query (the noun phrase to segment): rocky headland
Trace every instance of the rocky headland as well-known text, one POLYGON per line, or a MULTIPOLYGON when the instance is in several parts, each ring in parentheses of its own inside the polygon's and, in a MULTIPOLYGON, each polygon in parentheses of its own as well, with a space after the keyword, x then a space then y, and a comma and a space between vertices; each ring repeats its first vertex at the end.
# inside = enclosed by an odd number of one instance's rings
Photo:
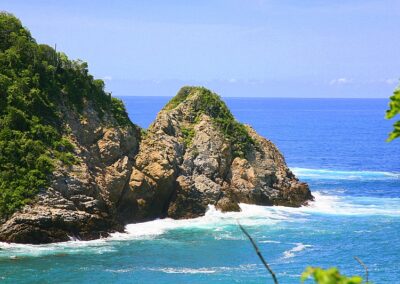
POLYGON ((88 73, 87 64, 80 61, 71 61, 66 56, 45 45, 38 45, 15 16, 0 12, 0 172, 0 241, 37 244, 66 241, 72 238, 88 240, 107 236, 110 232, 123 231, 125 224, 163 218, 193 218, 204 215, 210 204, 222 211, 240 211, 239 203, 300 207, 313 199, 307 184, 299 181, 286 165, 285 159, 273 143, 257 134, 251 127, 238 122, 218 95, 202 87, 183 87, 178 93, 158 114, 155 120, 147 130, 141 129, 130 121, 122 103, 104 91, 104 82, 95 79, 88 73))
POLYGON ((222 211, 240 211, 240 202, 261 205, 278 205, 298 207, 313 199, 307 184, 299 181, 286 165, 284 158, 273 143, 257 134, 251 127, 237 123, 220 97, 203 87, 184 87, 159 113, 149 129, 141 132, 138 126, 130 124, 122 128, 111 114, 101 116, 87 103, 81 112, 86 119, 82 119, 73 111, 61 105, 65 128, 70 129, 68 138, 73 145, 76 162, 72 165, 57 164, 48 188, 42 189, 33 200, 4 221, 0 228, 0 240, 9 242, 32 243, 44 243, 64 241, 74 238, 86 240, 106 236, 113 231, 122 231, 125 224, 167 217, 174 218, 192 218, 204 215, 209 204, 222 211))

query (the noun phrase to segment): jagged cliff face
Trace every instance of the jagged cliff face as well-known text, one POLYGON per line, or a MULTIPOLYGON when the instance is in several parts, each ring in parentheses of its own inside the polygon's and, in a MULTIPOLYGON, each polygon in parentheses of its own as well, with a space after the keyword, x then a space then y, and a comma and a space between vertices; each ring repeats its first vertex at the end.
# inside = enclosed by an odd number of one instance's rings
POLYGON ((49 187, 41 191, 33 201, 14 214, 0 226, 0 240, 25 243, 44 243, 68 240, 72 237, 83 239, 98 238, 116 230, 121 231, 126 223, 144 221, 162 217, 181 218, 191 218, 204 215, 210 204, 223 211, 240 211, 239 202, 262 205, 301 206, 313 198, 306 183, 300 182, 288 168, 282 155, 273 143, 260 136, 250 127, 236 122, 226 106, 217 95, 203 88, 185 87, 178 94, 160 113, 143 136, 137 126, 129 123, 121 125, 112 112, 99 113, 90 102, 86 102, 80 112, 61 103, 58 107, 61 111, 66 136, 74 146, 75 163, 69 166, 59 161, 52 175, 49 187))
POLYGON ((42 190, 32 202, 21 210, 13 214, 0 228, 0 237, 2 241, 29 243, 44 243, 62 241, 66 241, 71 238, 92 239, 107 235, 110 231, 123 229, 124 207, 122 201, 124 197, 124 192, 127 188, 134 161, 138 148, 140 136, 140 130, 137 126, 129 124, 124 126, 119 125, 112 113, 106 113, 100 116, 90 103, 86 103, 82 111, 78 112, 64 105, 59 106, 63 116, 64 125, 70 141, 74 146, 74 154, 76 161, 73 165, 65 165, 59 161, 51 177, 50 187, 42 190))
POLYGON ((226 106, 216 95, 203 88, 186 88, 181 92, 181 98, 167 105, 159 114, 142 141, 130 179, 128 196, 133 201, 134 221, 153 218, 159 216, 166 216, 174 218, 190 218, 203 215, 209 203, 224 211, 234 211, 241 210, 237 204, 241 202, 262 205, 300 206, 312 199, 308 186, 298 180, 288 168, 282 155, 272 143, 259 135, 248 126, 231 127, 231 132, 225 130, 231 126, 231 113, 226 114, 226 106), (213 105, 203 104, 212 101, 213 105), (245 133, 237 133, 245 129, 245 133))
POLYGON ((89 72, 86 62, 69 60, 67 56, 46 45, 38 44, 21 22, 11 14, 0 12, 0 240, 4 241, 38 243, 69 240, 69 236, 79 236, 85 239, 95 238, 112 230, 123 228, 124 210, 123 196, 128 183, 140 139, 140 130, 130 122, 122 102, 104 91, 104 81, 95 79, 89 72))

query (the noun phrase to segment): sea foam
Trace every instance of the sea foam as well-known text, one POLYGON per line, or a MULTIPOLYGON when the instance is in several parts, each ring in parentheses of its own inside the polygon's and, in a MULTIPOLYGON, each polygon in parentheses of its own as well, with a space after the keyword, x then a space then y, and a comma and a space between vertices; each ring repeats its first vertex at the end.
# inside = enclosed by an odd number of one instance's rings
MULTIPOLYGON (((268 207, 245 204, 240 204, 241 212, 229 212, 223 213, 219 211, 213 206, 209 205, 206 213, 204 216, 192 219, 188 219, 176 220, 168 218, 141 223, 129 224, 125 227, 125 233, 114 233, 111 237, 116 240, 152 238, 174 229, 192 229, 190 228, 207 229, 212 230, 215 234, 215 239, 238 239, 228 235, 222 235, 227 232, 223 228, 227 226, 236 226, 238 221, 242 224, 247 226, 272 225, 290 219, 292 213, 276 210, 268 210, 268 207)), ((303 215, 300 211, 298 214, 303 215)))
POLYGON ((312 193, 314 197, 314 201, 309 202, 308 204, 299 208, 286 207, 282 206, 263 207, 263 210, 275 212, 279 214, 291 214, 288 219, 292 221, 298 219, 298 215, 322 214, 331 215, 344 215, 342 216, 351 215, 359 216, 376 215, 383 215, 396 217, 400 217, 400 198, 388 198, 366 197, 357 197, 345 196, 331 195, 316 191, 312 193))
POLYGON ((295 256, 295 254, 304 250, 307 248, 313 247, 311 246, 313 245, 308 245, 301 243, 295 243, 295 247, 291 248, 293 249, 288 250, 283 253, 283 258, 291 258, 295 256))
POLYGON ((372 180, 370 181, 377 180, 400 180, 400 173, 389 172, 379 171, 349 171, 337 170, 317 169, 313 169, 295 167, 291 169, 295 174, 301 178, 308 179, 331 180, 366 180, 364 181, 372 180))
MULTIPOLYGON (((245 204, 240 204, 241 212, 232 212, 222 213, 210 205, 205 216, 192 219, 176 220, 168 218, 140 223, 128 224, 123 233, 114 233, 108 238, 90 241, 72 240, 68 242, 43 245, 31 245, 0 243, 0 250, 10 257, 20 258, 26 256, 39 256, 59 254, 81 254, 90 253, 101 254, 115 250, 113 242, 118 241, 139 240, 154 239, 172 230, 199 229, 209 230, 216 240, 224 239, 235 240, 246 238, 229 227, 236 226, 238 222, 247 227, 258 226, 269 226, 284 222, 305 222, 310 215, 316 214, 339 215, 386 215, 400 218, 400 199, 367 197, 369 198, 328 195, 318 192, 313 192, 315 199, 306 206, 295 208, 279 206, 261 206, 245 204)), ((297 251, 306 248, 299 245, 285 253, 287 258, 297 251)), ((266 240, 261 242, 274 242, 266 240)))
MULTIPOLYGON (((28 256, 40 256, 61 254, 81 254, 90 253, 101 254, 115 250, 113 242, 117 241, 154 239, 172 230, 199 229, 209 230, 211 235, 217 240, 238 240, 245 237, 230 229, 239 222, 245 226, 269 226, 284 222, 304 222, 312 215, 318 214, 335 215, 352 215, 356 216, 371 215, 385 215, 395 217, 400 217, 400 198, 388 198, 341 196, 318 191, 313 191, 314 200, 306 206, 295 208, 279 206, 261 206, 245 204, 240 204, 241 212, 232 212, 222 213, 210 205, 205 215, 194 219, 176 220, 168 218, 140 223, 128 224, 123 233, 113 233, 107 238, 91 241, 72 240, 68 242, 44 245, 28 245, 0 243, 0 257, 21 258, 28 256)), ((391 179, 399 179, 399 174, 395 173, 363 171, 341 171, 319 170, 300 168, 294 168, 293 171, 302 178, 329 179, 364 179, 368 180, 391 179)), ((305 248, 299 245, 285 253, 285 257, 290 257, 296 252, 305 248)), ((270 242, 266 239, 265 243, 270 242)))
POLYGON ((228 226, 236 226, 238 222, 246 226, 268 226, 283 222, 302 222, 306 220, 309 215, 315 214, 338 215, 352 215, 356 216, 373 215, 384 215, 396 217, 400 217, 400 199, 364 197, 348 197, 331 195, 327 195, 317 191, 312 193, 316 199, 305 206, 298 208, 279 206, 261 206, 245 204, 240 204, 241 212, 231 212, 223 213, 215 209, 215 207, 210 205, 205 215, 194 219, 174 220, 169 218, 156 220, 148 222, 132 224, 126 225, 126 233, 116 233, 112 235, 112 239, 136 239, 153 238, 175 229, 189 229, 194 228, 203 229, 207 229, 214 233, 216 239, 237 239, 241 237, 235 234, 234 236, 228 234, 230 230, 223 230, 228 226))

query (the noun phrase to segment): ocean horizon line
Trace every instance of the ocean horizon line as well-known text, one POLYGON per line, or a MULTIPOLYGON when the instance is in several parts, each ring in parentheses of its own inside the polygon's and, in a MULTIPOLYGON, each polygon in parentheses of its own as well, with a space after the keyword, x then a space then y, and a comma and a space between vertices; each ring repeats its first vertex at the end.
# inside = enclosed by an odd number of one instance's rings
MULTIPOLYGON (((323 97, 273 97, 251 96, 223 96, 221 95, 222 98, 239 98, 244 99, 242 98, 251 99, 313 99, 334 100, 386 100, 390 97, 388 96, 387 98, 377 97, 329 97, 331 98, 323 97)), ((145 97, 154 98, 172 98, 175 96, 165 95, 116 95, 113 97, 132 97, 147 98, 145 97)))

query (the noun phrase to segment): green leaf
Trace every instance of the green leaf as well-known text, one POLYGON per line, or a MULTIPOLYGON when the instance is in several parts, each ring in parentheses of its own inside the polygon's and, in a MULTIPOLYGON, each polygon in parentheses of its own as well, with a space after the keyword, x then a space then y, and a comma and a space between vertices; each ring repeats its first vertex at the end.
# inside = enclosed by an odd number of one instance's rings
POLYGON ((348 277, 340 274, 339 270, 336 268, 330 268, 325 270, 321 268, 317 267, 307 267, 305 271, 302 273, 301 278, 302 284, 311 277, 314 279, 315 283, 320 284, 361 284, 363 280, 360 276, 354 276, 348 277))
MULTIPOLYGON (((387 119, 391 119, 395 117, 396 115, 400 113, 400 86, 395 89, 393 96, 390 97, 389 108, 386 112, 385 118, 387 119)), ((394 124, 394 128, 393 130, 389 135, 388 139, 386 140, 389 142, 399 137, 400 137, 400 121, 398 121, 394 124)))

